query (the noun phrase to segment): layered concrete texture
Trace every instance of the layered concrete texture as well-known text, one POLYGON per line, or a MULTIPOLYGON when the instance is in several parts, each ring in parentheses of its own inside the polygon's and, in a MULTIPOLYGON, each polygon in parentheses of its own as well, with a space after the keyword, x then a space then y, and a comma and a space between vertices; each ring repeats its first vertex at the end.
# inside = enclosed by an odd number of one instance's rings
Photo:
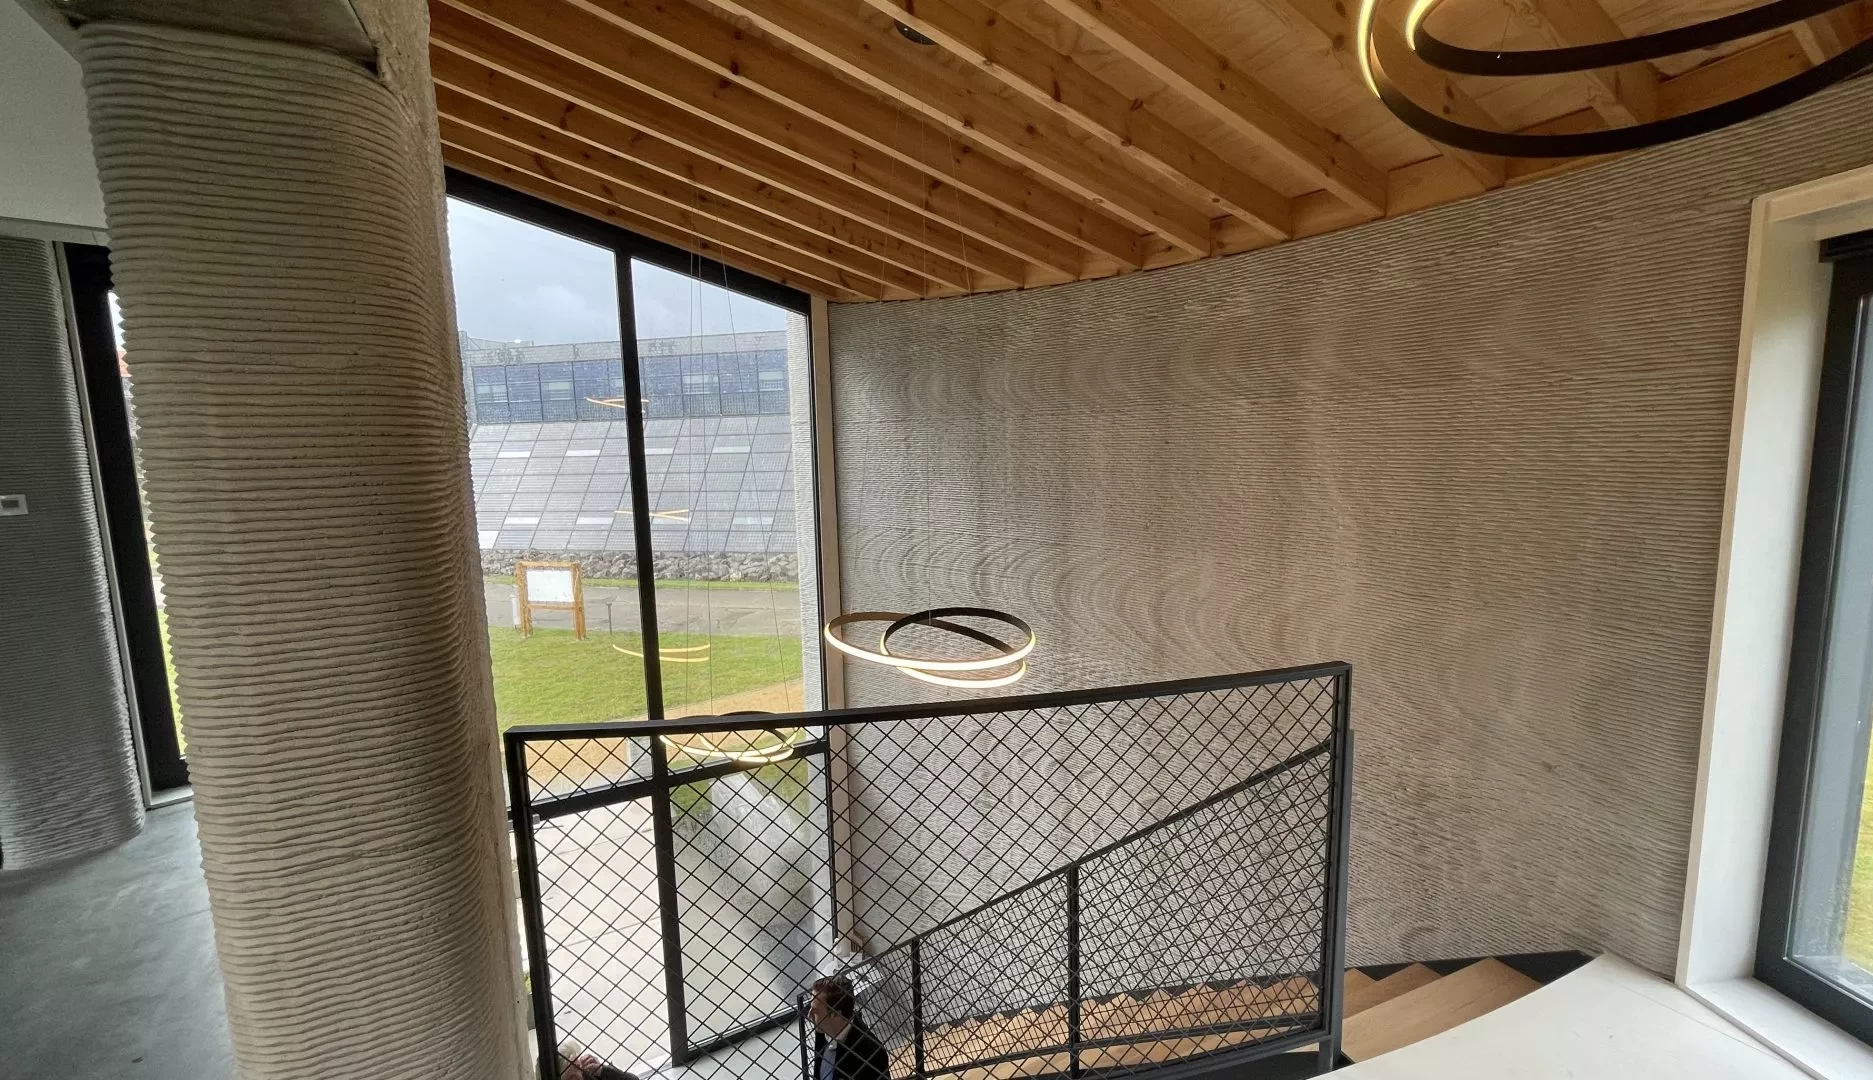
POLYGON ((66 332, 65 305, 51 244, 0 237, 0 499, 12 501, 15 513, 0 505, 0 738, 0 870, 11 872, 109 848, 135 835, 143 823, 143 811, 129 724, 128 707, 78 390, 66 332))
MULTIPOLYGON (((1352 963, 1568 949, 1609 950, 1664 973, 1674 964, 1697 762, 1751 197, 1873 161, 1873 82, 1861 80, 1754 123, 1466 203, 1241 256, 1105 281, 955 300, 834 307, 830 319, 845 609, 913 610, 939 604, 990 604, 1031 620, 1041 641, 1023 689, 1044 690, 1347 659, 1354 665, 1353 721, 1358 731, 1351 885, 1352 963)), ((929 689, 871 665, 847 664, 850 705, 915 699, 929 689)), ((1041 769, 1068 755, 1038 746, 1023 755, 1041 769)))
POLYGON ((426 11, 418 0, 357 4, 379 50, 374 69, 329 51, 114 20, 85 25, 81 50, 128 351, 134 359, 147 500, 161 564, 202 849, 236 1061, 242 1077, 367 1077, 406 1071, 439 1078, 514 1078, 524 1067, 518 968, 458 365, 443 247, 441 179, 426 59, 426 11))

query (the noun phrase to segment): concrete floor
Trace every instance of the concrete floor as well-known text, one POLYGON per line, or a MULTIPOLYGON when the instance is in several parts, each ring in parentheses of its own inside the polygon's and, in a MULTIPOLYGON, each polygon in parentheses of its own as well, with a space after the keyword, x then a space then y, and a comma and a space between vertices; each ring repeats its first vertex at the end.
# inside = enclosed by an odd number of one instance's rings
POLYGON ((185 803, 152 810, 144 833, 115 851, 53 867, 27 871, 0 871, 0 1075, 55 1080, 223 1080, 235 1075, 192 809, 185 803))

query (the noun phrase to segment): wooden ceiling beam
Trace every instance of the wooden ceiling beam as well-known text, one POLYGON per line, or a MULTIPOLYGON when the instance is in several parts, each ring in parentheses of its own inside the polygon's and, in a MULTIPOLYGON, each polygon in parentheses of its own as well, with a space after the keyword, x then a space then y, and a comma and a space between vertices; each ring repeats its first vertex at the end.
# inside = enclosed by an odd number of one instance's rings
POLYGON ((878 151, 654 46, 606 20, 569 3, 540 4, 532 0, 442 0, 431 9, 432 40, 516 78, 530 82, 714 158, 703 145, 718 141, 722 129, 910 211, 908 225, 929 219, 931 241, 949 257, 1008 280, 1026 281, 1026 262, 1053 267, 1066 262, 1075 277, 1083 256, 1075 246, 931 177, 892 161, 878 151), (945 225, 959 233, 956 245, 945 244, 940 229, 945 225), (664 107, 646 108, 646 99, 664 107))
MULTIPOLYGON (((1794 33, 1785 31, 1749 47, 1727 55, 1659 83, 1659 118, 1681 116, 1755 91, 1800 73, 1811 66, 1794 33)), ((1516 185, 1607 159, 1603 156, 1584 159, 1518 159, 1510 162, 1509 183, 1516 185)), ((1609 126, 1596 109, 1588 108, 1524 129, 1527 134, 1551 134, 1604 130, 1609 126)))
MULTIPOLYGON (((1315 43, 1325 49, 1336 66, 1365 92, 1364 77, 1357 58, 1351 4, 1346 0, 1264 0, 1278 14, 1289 16, 1291 25, 1308 28, 1315 43)), ((1403 93, 1426 108, 1456 122, 1486 129, 1497 128, 1497 121, 1470 94, 1444 73, 1421 62, 1387 65, 1386 70, 1403 93)), ((1484 190, 1502 186, 1506 177, 1506 163, 1502 157, 1481 154, 1433 143, 1439 152, 1462 166, 1484 190)), ((1378 32, 1402 39, 1402 5, 1386 4, 1380 7, 1378 32)))
POLYGON ((1319 182, 1324 189, 1370 218, 1386 212, 1386 175, 1356 150, 1233 65, 1196 34, 1150 0, 1042 0, 1051 9, 1135 63, 1247 139, 1319 182))
POLYGON ((468 173, 620 227, 649 238, 709 258, 790 287, 834 301, 851 302, 871 299, 866 295, 838 288, 799 274, 786 267, 728 249, 673 228, 660 221, 630 211, 584 193, 464 149, 445 143, 442 148, 443 163, 468 173))
POLYGON ((1032 100, 1145 164, 1195 187, 1210 200, 1213 213, 1237 216, 1272 238, 1285 239, 1292 235, 1289 199, 1160 117, 1150 106, 1132 100, 978 0, 864 0, 879 12, 920 32, 1032 100))
POLYGON ((929 280, 814 234, 788 220, 777 218, 706 191, 684 180, 674 179, 631 160, 582 143, 566 135, 444 86, 436 87, 437 109, 447 128, 464 137, 470 133, 498 139, 534 156, 542 168, 577 168, 589 173, 609 187, 621 188, 768 239, 796 253, 855 274, 911 297, 930 296, 929 280))
MULTIPOLYGON (((1621 40, 1627 35, 1596 0, 1505 0, 1515 17, 1537 33, 1548 47, 1560 48, 1621 40)), ((1575 76, 1587 87, 1590 105, 1611 127, 1648 123, 1659 117, 1659 76, 1657 70, 1644 61, 1609 68, 1594 69, 1575 76)))
MULTIPOLYGON (((448 90, 528 120, 600 150, 611 151, 651 169, 825 237, 913 274, 969 292, 971 277, 962 264, 791 192, 756 173, 740 171, 624 124, 526 82, 512 78, 442 47, 431 47, 431 67, 440 101, 448 90)), ((822 184, 836 193, 827 197, 845 204, 871 198, 855 188, 839 192, 832 180, 822 184)), ((888 216, 888 204, 874 200, 873 214, 888 216)), ((804 173, 811 172, 787 159, 778 158, 763 164, 766 168, 781 160, 804 173)), ((751 143, 747 150, 760 153, 751 143)))
POLYGON ((1819 64, 1859 41, 1862 35, 1862 24, 1870 12, 1866 4, 1851 4, 1795 24, 1789 28, 1811 64, 1819 64))
MULTIPOLYGON (((865 19, 860 0, 714 0, 717 7, 750 20, 756 27, 840 74, 946 127, 955 136, 987 147, 1053 184, 1197 255, 1209 254, 1209 218, 1136 170, 1108 147, 1081 141, 1061 119, 1028 114, 977 84, 969 73, 948 69, 931 51, 865 19)), ((816 85, 839 80, 760 40, 734 38, 696 25, 688 5, 657 0, 583 0, 663 45, 684 54, 724 76, 755 87, 829 123, 841 123, 854 97, 848 85, 843 93, 810 93, 816 85)))
POLYGON ((820 259, 792 251, 763 234, 731 226, 607 180, 581 168, 567 165, 447 117, 439 118, 439 132, 443 144, 536 176, 543 180, 665 225, 669 229, 692 237, 686 247, 695 251, 703 241, 789 269, 795 276, 819 282, 821 292, 842 291, 877 300, 889 291, 882 285, 820 259))

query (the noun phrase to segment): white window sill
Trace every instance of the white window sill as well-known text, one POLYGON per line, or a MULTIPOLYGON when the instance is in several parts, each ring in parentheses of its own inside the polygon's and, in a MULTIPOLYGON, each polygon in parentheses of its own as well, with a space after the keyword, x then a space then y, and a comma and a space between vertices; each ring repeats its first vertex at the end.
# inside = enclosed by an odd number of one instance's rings
POLYGON ((1817 1080, 1862 1080, 1873 1075, 1873 1049, 1752 978, 1741 978, 1683 987, 1686 992, 1742 1028, 1817 1080))

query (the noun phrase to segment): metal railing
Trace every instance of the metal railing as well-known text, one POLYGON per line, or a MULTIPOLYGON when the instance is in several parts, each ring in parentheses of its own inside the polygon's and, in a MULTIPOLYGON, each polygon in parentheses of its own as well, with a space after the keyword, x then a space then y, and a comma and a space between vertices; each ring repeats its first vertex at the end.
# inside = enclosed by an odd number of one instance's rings
POLYGON ((1349 668, 1333 665, 1085 691, 803 714, 511 729, 505 735, 535 1026, 543 1076, 556 1077, 571 1045, 635 1073, 712 1080, 812 1080, 810 1041, 800 997, 817 976, 843 971, 857 985, 863 1018, 889 1051, 891 1078, 1120 1075, 1149 1069, 1188 1074, 1318 1044, 1324 1068, 1338 1056, 1351 749, 1349 668))

